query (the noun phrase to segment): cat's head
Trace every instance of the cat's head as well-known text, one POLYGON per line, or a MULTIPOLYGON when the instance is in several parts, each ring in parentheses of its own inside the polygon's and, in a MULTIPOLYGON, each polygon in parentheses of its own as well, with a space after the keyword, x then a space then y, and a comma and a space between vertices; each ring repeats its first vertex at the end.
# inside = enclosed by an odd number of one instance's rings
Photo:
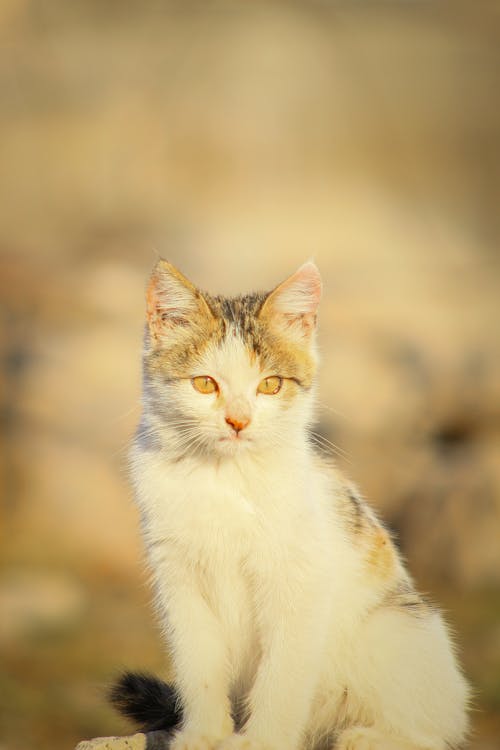
POLYGON ((276 451, 301 435, 311 419, 312 391, 316 366, 315 330, 317 310, 321 293, 321 282, 318 270, 312 262, 305 263, 298 271, 269 293, 255 293, 232 298, 213 296, 199 290, 170 263, 160 260, 154 269, 147 290, 147 318, 144 351, 144 418, 141 428, 145 443, 161 445, 175 455, 234 456, 247 450, 276 451))

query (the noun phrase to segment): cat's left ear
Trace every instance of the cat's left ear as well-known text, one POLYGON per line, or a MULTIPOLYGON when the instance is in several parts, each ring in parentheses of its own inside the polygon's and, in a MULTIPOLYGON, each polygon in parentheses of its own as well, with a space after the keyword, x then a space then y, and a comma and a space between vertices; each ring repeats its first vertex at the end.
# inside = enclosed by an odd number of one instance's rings
POLYGON ((321 296, 322 284, 318 268, 311 260, 304 264, 291 276, 275 288, 268 296, 261 310, 259 317, 266 317, 285 334, 304 341, 310 339, 315 331, 317 319, 317 311, 321 296))
POLYGON ((149 281, 146 295, 147 309, 146 313, 150 339, 154 346, 161 347, 167 347, 182 340, 194 330, 208 330, 213 322, 213 316, 201 292, 176 268, 166 260, 160 259, 154 268, 149 281))

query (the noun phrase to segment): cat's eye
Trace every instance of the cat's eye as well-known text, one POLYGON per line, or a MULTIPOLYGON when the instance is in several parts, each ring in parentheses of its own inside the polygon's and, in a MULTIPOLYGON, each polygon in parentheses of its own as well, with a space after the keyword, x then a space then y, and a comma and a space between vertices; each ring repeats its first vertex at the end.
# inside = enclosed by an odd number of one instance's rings
POLYGON ((218 391, 218 386, 215 380, 209 376, 198 376, 191 379, 191 382, 194 388, 199 392, 203 394, 209 394, 218 391))
POLYGON ((258 385, 257 392, 258 393, 269 395, 274 395, 279 392, 282 386, 282 378, 278 376, 271 376, 263 379, 258 385))

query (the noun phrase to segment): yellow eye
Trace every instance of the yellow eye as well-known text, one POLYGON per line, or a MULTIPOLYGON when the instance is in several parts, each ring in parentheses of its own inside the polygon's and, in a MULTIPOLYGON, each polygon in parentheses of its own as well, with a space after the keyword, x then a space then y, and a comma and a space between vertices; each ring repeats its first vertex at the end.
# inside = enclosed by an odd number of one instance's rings
POLYGON ((194 388, 199 392, 203 394, 209 394, 218 391, 218 386, 215 380, 208 376, 198 376, 191 379, 191 382, 194 388))
POLYGON ((262 380, 259 385, 256 392, 268 395, 274 395, 279 392, 282 386, 282 378, 278 376, 271 376, 262 380))

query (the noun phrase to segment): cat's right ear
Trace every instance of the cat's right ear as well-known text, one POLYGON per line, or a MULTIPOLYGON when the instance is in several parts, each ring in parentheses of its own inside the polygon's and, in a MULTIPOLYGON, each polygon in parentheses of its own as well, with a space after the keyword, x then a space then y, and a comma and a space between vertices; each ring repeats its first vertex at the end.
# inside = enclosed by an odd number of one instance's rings
POLYGON ((304 264, 291 276, 283 282, 271 292, 264 303, 260 313, 260 317, 267 317, 271 325, 284 335, 299 342, 311 342, 316 327, 317 311, 321 295, 321 278, 317 267, 311 260, 304 264))
POLYGON ((204 298, 194 285, 170 263, 160 258, 153 270, 148 284, 146 296, 147 309, 146 310, 147 322, 152 343, 159 346, 174 340, 188 328, 200 323, 200 318, 211 319, 213 316, 204 298))

